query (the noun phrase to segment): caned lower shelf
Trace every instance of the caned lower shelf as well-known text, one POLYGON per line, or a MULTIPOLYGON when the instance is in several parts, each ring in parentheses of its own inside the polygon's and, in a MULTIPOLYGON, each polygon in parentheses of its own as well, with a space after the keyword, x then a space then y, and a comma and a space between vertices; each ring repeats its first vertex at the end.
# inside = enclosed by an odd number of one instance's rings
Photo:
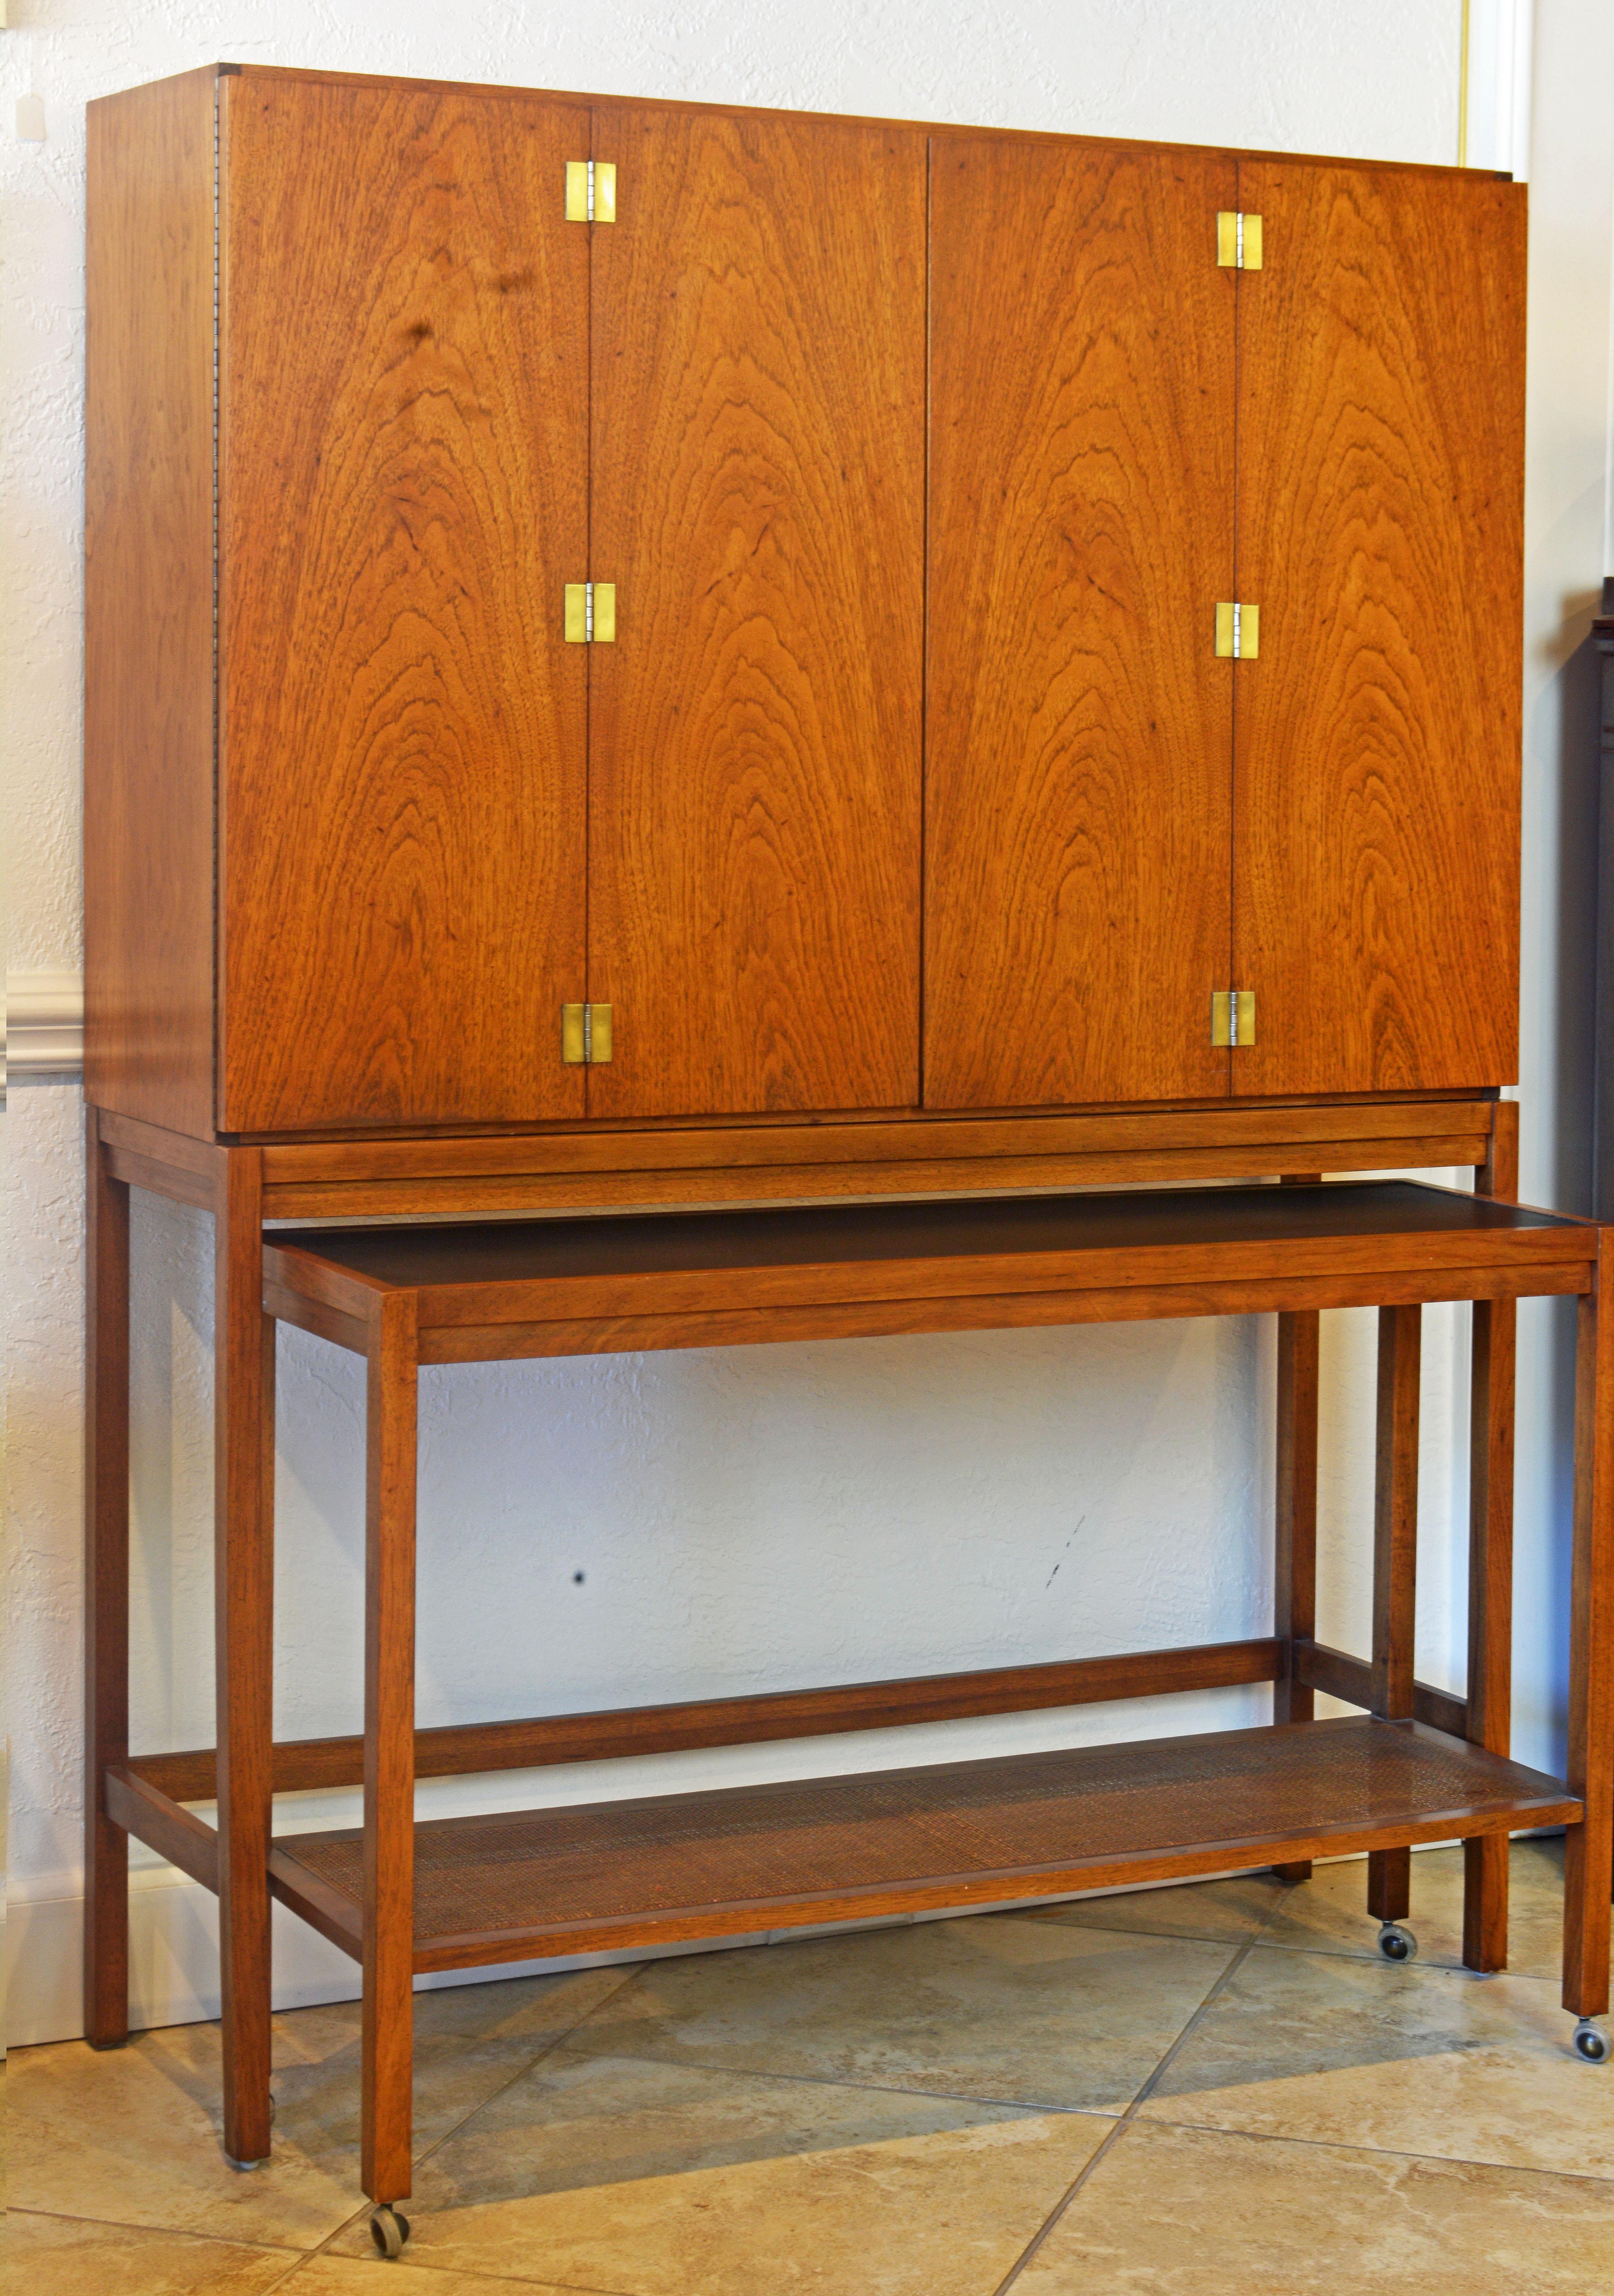
MULTIPOLYGON (((425 1823, 415 1829, 415 1959, 417 1970, 443 1969, 979 1903, 987 1904, 1579 1819, 1582 1807, 1561 1783, 1416 1723, 1390 1723, 1363 1717, 843 1776, 425 1823)), ((364 1833, 356 1828, 281 1839, 271 1859, 274 1893, 349 1952, 360 1950, 364 1833)))

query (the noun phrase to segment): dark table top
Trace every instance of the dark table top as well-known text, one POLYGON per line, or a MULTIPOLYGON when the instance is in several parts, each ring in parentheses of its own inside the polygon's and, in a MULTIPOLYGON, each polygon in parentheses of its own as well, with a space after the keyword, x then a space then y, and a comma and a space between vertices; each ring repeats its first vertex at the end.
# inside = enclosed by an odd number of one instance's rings
POLYGON ((1384 1180, 1280 1187, 1275 1185, 929 1201, 556 1218, 477 1224, 275 1229, 266 1239, 273 1246, 293 1246, 371 1279, 402 1287, 806 1265, 1375 1237, 1472 1234, 1581 1227, 1580 1221, 1425 1183, 1384 1180))

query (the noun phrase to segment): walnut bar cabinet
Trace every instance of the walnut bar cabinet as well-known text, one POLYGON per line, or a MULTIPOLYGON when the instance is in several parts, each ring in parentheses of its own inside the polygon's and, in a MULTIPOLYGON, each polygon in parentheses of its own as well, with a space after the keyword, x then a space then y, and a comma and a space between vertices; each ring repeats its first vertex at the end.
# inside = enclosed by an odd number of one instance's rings
POLYGON ((881 1783, 840 1804, 817 1865, 776 1857, 782 1803, 705 1807, 736 1901, 963 1903, 1005 1876, 1193 1870, 1188 1852, 1302 1863, 1318 1843, 1365 1843, 1374 1911, 1399 1919, 1408 1844, 1435 1822, 1468 1841, 1467 1959, 1503 1961, 1507 1822, 1556 1807, 1573 1830, 1573 2006, 1590 2016, 1608 1891, 1607 1450, 1594 1232, 1504 1209, 1516 1187, 1524 328, 1525 189, 1486 173, 224 64, 107 97, 89 107, 86 281, 86 1081, 90 1154, 86 2029, 97 2046, 127 2036, 127 1837, 154 1841, 219 1896, 227 2155, 268 2153, 269 1884, 365 1960, 369 2185, 388 2203, 406 2187, 406 1988, 414 1955, 714 1923, 659 1808, 604 1865, 532 1820, 491 1846, 423 1832, 414 1945, 404 1843, 408 1770, 981 1711, 1193 1683, 1272 1681, 1277 1729, 1211 1748, 881 1783), (413 1739, 406 1724, 410 1365, 436 1349, 606 1348, 1267 1307, 1280 1312, 1277 1618, 1255 1644, 413 1739), (128 1189, 204 1208, 217 1239, 216 1747, 131 1760, 128 1735, 128 1189), (271 1744, 273 1317, 285 1313, 368 1355, 374 1401, 369 1748, 271 1744), (1514 1300, 1533 1288, 1583 1300, 1582 1557, 1571 1777, 1557 1788, 1508 1767, 1514 1300), (1410 1685, 1408 1457, 1421 1300, 1473 1300, 1473 1592, 1465 1700, 1410 1685), (1381 1640, 1372 1662, 1322 1649, 1312 1629, 1319 1312, 1358 1301, 1386 1314, 1381 1640), (275 1786, 359 1775, 370 1761, 369 1881, 348 1844, 270 1845, 275 1786), (1400 1227, 1343 1176, 1457 1168, 1476 1175, 1462 1212, 1425 1190, 1400 1227), (437 1222, 369 1275, 356 1227, 289 1244, 278 1222, 437 1222), (1133 1194, 1084 1213, 1074 1193, 1167 1186, 1190 1226, 1167 1248, 1133 1194), (1302 1234, 1316 1203, 1361 1208, 1354 1236, 1302 1234), (1368 1724, 1315 1727, 1319 1688, 1366 1706, 1368 1724), (946 1873, 914 1868, 919 1836, 961 1845, 946 1873), (651 1902, 651 1866, 690 1901, 651 1902))
MULTIPOLYGON (((231 1882, 222 1837, 184 1806, 223 1792, 226 1759, 254 1779, 264 1835, 257 1882, 362 1964, 364 2178, 384 2252, 407 2234, 394 2205, 410 2192, 412 1984, 417 1972, 1080 1890, 1367 1850, 1368 1902, 1392 1958, 1410 1949, 1410 1846, 1459 1836, 1471 1852, 1465 1960, 1485 1969, 1505 1960, 1505 1901, 1495 1867, 1511 1831, 1562 1824, 1568 1833, 1563 1995, 1583 2055, 1606 2056, 1614 1774, 1614 1331, 1606 1307, 1614 1243, 1596 1225, 1410 1180, 668 1213, 561 1221, 273 1230, 262 1258, 261 1552, 250 1644, 267 1654, 274 1330, 281 1319, 365 1356, 369 1374, 364 1735, 274 1744, 265 1663, 235 1693, 218 1749, 104 1759, 99 1773, 105 1824, 151 1843, 222 1897, 231 1882), (1372 1652, 1361 1658, 1315 1639, 1315 1454, 1305 1490, 1292 1409, 1285 1431, 1275 1631, 1244 1642, 665 1707, 422 1730, 414 1726, 416 1389, 421 1364, 1277 1310, 1291 1362, 1323 1309, 1354 1304, 1381 1311, 1372 1652), (1553 1780, 1507 1758, 1507 1525, 1477 1490, 1472 1556, 1476 1664, 1466 1701, 1417 1682, 1413 1673, 1421 1308, 1432 1300, 1496 1304, 1544 1294, 1580 1299, 1569 1775, 1553 1780), (1266 1681, 1277 1693, 1272 1726, 1076 1751, 415 1824, 415 1777, 832 1732, 1266 1681), (271 1792, 363 1782, 363 1827, 267 1840, 271 1792), (1357 1719, 1312 1719, 1319 1689, 1365 1710, 1357 1719)), ((1474 1429, 1479 1463, 1505 1449, 1510 1430, 1485 1418, 1474 1429)))

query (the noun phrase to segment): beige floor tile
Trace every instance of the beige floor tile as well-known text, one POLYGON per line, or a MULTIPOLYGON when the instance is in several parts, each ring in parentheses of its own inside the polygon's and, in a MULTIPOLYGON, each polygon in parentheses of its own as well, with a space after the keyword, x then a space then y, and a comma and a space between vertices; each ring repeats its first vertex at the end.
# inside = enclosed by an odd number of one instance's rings
MULTIPOLYGON (((424 1991, 414 1996, 414 2144, 418 2155, 632 1980, 633 1969, 619 1966, 424 1991)), ((291 2013, 277 2020, 275 2063, 276 2138, 284 2136, 311 2152, 356 2152, 360 2139, 360 2005, 348 2003, 291 2013)))
POLYGON ((220 2155, 217 2129, 217 2032, 214 2027, 187 2027, 145 2034, 120 2051, 99 2054, 75 2042, 13 2053, 8 2075, 7 2113, 12 2197, 16 2203, 57 2213, 278 2243, 296 2250, 314 2246, 343 2221, 361 2198, 340 2160, 314 2157, 283 2135, 269 2166, 246 2175, 232 2171, 220 2155))
POLYGON ((100 2296, 115 2290, 118 2296, 265 2296, 299 2261, 288 2250, 240 2244, 177 2232, 149 2230, 34 2215, 12 2208, 5 2219, 4 2243, 7 2284, 17 2296, 100 2296))
MULTIPOLYGON (((1364 1860, 1317 1866, 1311 1880, 1290 1891, 1276 1907, 1260 1939, 1266 1943, 1377 1959, 1378 1924, 1365 1911, 1367 1863, 1364 1860)), ((1510 1973, 1556 1979, 1561 1967, 1563 1845, 1561 1840, 1514 1842, 1510 1861, 1510 1973)), ((1418 1853, 1412 1859, 1412 1909, 1408 1923, 1418 1939, 1420 1962, 1452 1966, 1462 1964, 1463 1854, 1460 1847, 1418 1853)))
MULTIPOLYGON (((12 2053, 7 2091, 12 2194, 18 2204, 70 2216, 164 2226, 307 2249, 319 2243, 363 2202, 358 2184, 358 2009, 353 2003, 292 2012, 275 2019, 274 2084, 278 2109, 270 2164, 246 2175, 231 2170, 219 2152, 219 2030, 209 2023, 142 2033, 123 2050, 99 2054, 74 2042, 12 2053)), ((436 1991, 417 1996, 416 2147, 434 2142, 519 2072, 624 1980, 619 1968, 436 1991)))
POLYGON ((1614 2186, 1585 2179, 1133 2123, 1120 2135, 1013 2289, 1020 2296, 1250 2296, 1254 2290, 1286 2296, 1583 2296, 1614 2286, 1614 2186))
MULTIPOLYGON (((562 2050, 494 2100, 422 2164, 408 2210, 414 2228, 405 2263, 649 2296, 989 2296, 1111 2127, 1103 2117, 1022 2112, 1011 2108, 689 2067, 574 2056, 562 2050)), ((358 2226, 341 2235, 340 2251, 358 2255, 368 2234, 358 2226)))
POLYGON ((1123 2111, 1229 1963, 1229 1946, 1096 1931, 1000 1914, 870 1932, 855 1941, 809 1941, 652 1964, 591 2016, 567 2044, 574 2051, 759 2071, 1070 2110, 1123 2111))
POLYGON ((1559 2005, 1556 1986, 1532 1978, 1479 1977, 1414 1964, 1400 1967, 1332 1956, 1299 1954, 1258 1945, 1200 2021, 1143 2108, 1143 2117, 1352 2146, 1614 2178, 1614 2083, 1607 2069, 1585 2065, 1569 2047, 1574 2022, 1559 2005))
MULTIPOLYGON (((388 2283, 376 2280, 377 2259, 335 2255, 326 2252, 298 2263, 274 2296, 388 2296, 388 2283)), ((618 2296, 618 2292, 593 2292, 504 2275, 496 2277, 452 2270, 438 2270, 427 2280, 407 2284, 420 2296, 509 2296, 513 2287, 523 2296, 618 2296)))
POLYGON ((1240 1943, 1258 1932, 1271 1920, 1291 1888, 1268 1871, 1211 1882, 1136 1891, 1025 1910, 1030 1917, 1062 1922, 1087 1928, 1240 1943))

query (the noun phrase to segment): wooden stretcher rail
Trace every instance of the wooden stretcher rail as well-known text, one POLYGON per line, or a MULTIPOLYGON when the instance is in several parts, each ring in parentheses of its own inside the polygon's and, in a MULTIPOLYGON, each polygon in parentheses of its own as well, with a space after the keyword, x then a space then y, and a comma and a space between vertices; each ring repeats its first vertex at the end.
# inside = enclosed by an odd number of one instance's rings
MULTIPOLYGON (((457 1775, 723 1745, 744 1744, 1272 1682, 1281 1672, 1282 1645, 1274 1637, 1160 1651, 700 1702, 419 1730, 414 1736, 416 1776, 457 1775)), ((356 1735, 276 1743, 272 1780, 275 1792, 346 1787, 363 1783, 364 1740, 356 1735)), ((139 1757, 127 1765, 128 1776, 176 1802, 212 1800, 216 1792, 216 1751, 204 1749, 139 1757)))
MULTIPOLYGON (((1586 1287, 1585 1262, 1530 1269, 1473 1267, 1383 1275, 1367 1285, 1357 1276, 1061 1292, 779 1307, 760 1310, 711 1311, 428 1328, 421 1334, 420 1360, 424 1365, 784 1342, 809 1339, 907 1336, 951 1331, 1052 1327, 1088 1323, 1184 1318, 1372 1305, 1384 1306, 1576 1294, 1586 1287)), ((276 1305, 273 1312, 330 1338, 337 1335, 334 1317, 323 1325, 276 1305)))
MULTIPOLYGON (((264 1216, 268 1218, 453 1218, 696 1204, 727 1205, 889 1196, 1065 1190, 1277 1177, 1299 1166, 1312 1173, 1481 1166, 1488 1155, 1499 1103, 1483 1094, 1434 1095, 1402 1098, 977 1116, 897 1115, 815 1122, 791 1119, 546 1129, 518 1134, 269 1141, 261 1146, 264 1216)), ((109 1176, 210 1210, 217 1202, 218 1160, 230 1150, 102 1110, 97 1119, 109 1176)))
POLYGON ((266 1183, 265 1210, 268 1218, 339 1219, 370 1216, 431 1218, 653 1207, 741 1206, 774 1201, 811 1202, 850 1198, 1107 1188, 1273 1177, 1300 1155, 1313 1172, 1355 1173, 1381 1165, 1426 1169, 1478 1166, 1485 1160, 1488 1134, 1462 1132, 1212 1147, 1034 1155, 778 1164, 768 1161, 709 1167, 486 1176, 266 1183))
MULTIPOLYGON (((1366 1710, 1373 1704, 1372 1669, 1369 1661, 1310 1640, 1296 1641, 1296 1677, 1302 1685, 1366 1710)), ((1413 1716, 1418 1720, 1454 1736, 1467 1736, 1468 1708, 1466 1700, 1421 1681, 1413 1683, 1413 1716)))
POLYGON ((178 1800, 127 1767, 109 1767, 103 1780, 103 1803, 108 1817, 166 1857, 169 1863, 217 1894, 218 1887, 217 1832, 178 1805, 178 1800))
POLYGON ((267 1185, 373 1177, 411 1178, 645 1169, 704 1169, 728 1166, 944 1159, 1244 1144, 1257 1147, 1356 1137, 1383 1143, 1433 1133, 1490 1132, 1497 1103, 1483 1095, 1426 1094, 1384 1099, 1340 1099, 1036 1111, 1018 1115, 920 1112, 835 1119, 770 1118, 554 1126, 520 1133, 270 1140, 264 1146, 267 1185))

